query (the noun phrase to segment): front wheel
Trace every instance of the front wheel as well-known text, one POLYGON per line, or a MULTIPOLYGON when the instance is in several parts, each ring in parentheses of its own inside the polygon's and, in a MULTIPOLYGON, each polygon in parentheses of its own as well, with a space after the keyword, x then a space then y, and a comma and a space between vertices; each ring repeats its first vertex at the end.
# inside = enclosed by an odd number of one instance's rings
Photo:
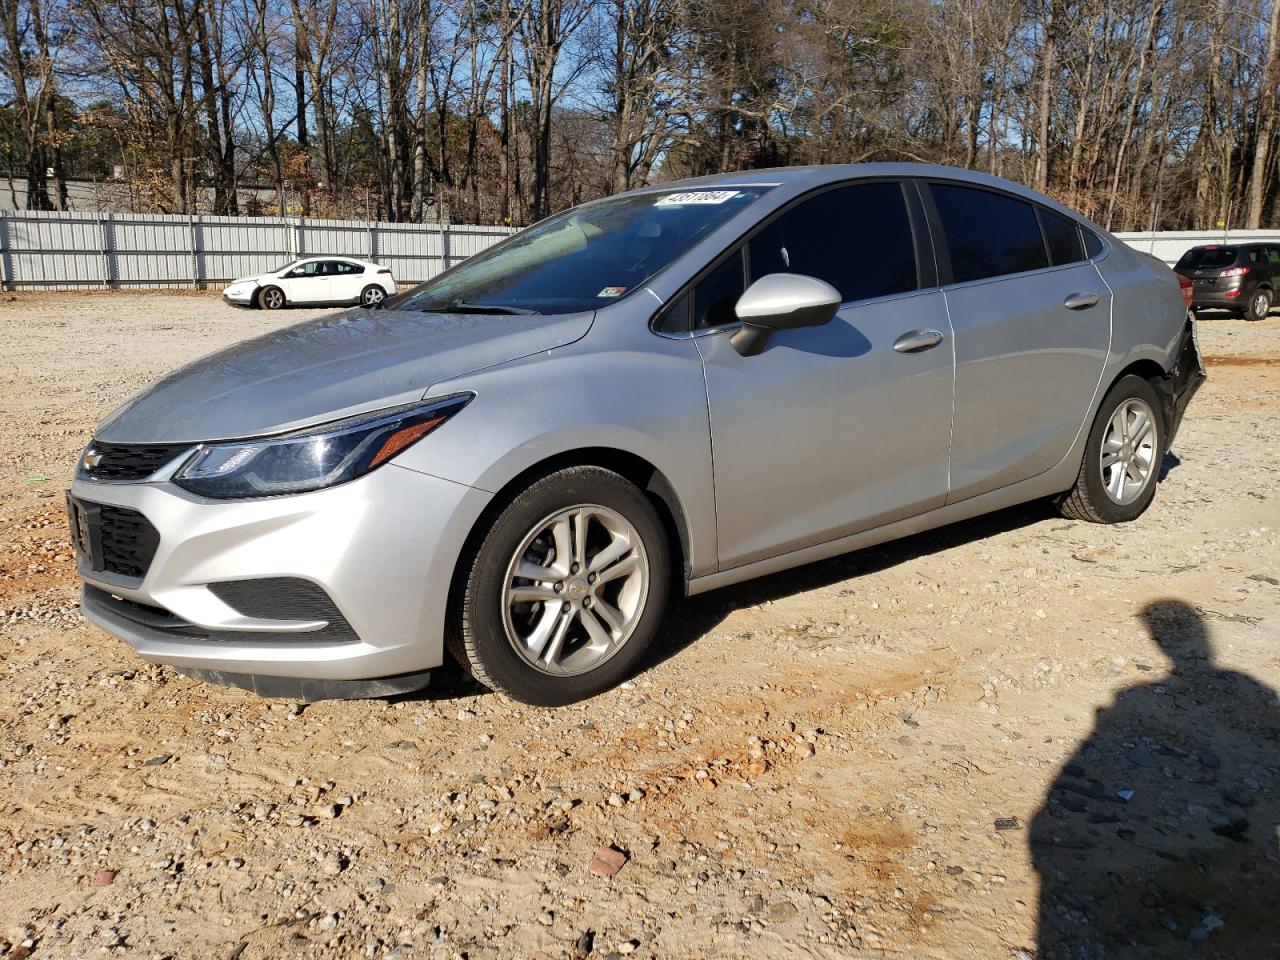
POLYGON ((258 297, 258 302, 261 307, 268 310, 276 310, 282 308, 285 304, 285 297, 283 291, 274 286, 269 286, 262 289, 258 297))
POLYGON ((1081 469, 1074 485, 1058 506, 1068 518, 1099 523, 1119 523, 1134 520, 1144 512, 1153 500, 1160 466, 1165 450, 1165 427, 1159 398, 1150 383, 1140 377, 1129 375, 1120 379, 1104 398, 1088 438, 1081 469))
POLYGON ((380 285, 372 284, 365 287, 361 295, 360 301, 363 306, 371 307, 379 304, 386 298, 386 292, 380 285))
POLYGON ((1272 302, 1272 292, 1265 289, 1258 289, 1251 297, 1244 318, 1249 321, 1259 321, 1267 317, 1270 311, 1272 302))
POLYGON ((482 683, 517 700, 535 705, 558 706, 585 699, 612 687, 630 674, 648 647, 665 612, 670 573, 669 548, 660 517, 643 492, 618 474, 597 466, 565 468, 543 477, 513 497, 489 525, 478 545, 467 555, 450 616, 449 641, 452 653, 482 683))

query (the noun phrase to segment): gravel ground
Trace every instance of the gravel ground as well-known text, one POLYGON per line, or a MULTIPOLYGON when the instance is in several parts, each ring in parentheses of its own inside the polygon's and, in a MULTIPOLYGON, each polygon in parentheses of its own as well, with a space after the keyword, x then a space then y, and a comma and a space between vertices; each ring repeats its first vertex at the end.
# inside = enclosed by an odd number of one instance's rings
POLYGON ((1201 324, 1211 378, 1193 404, 1153 509, 1134 525, 1103 527, 1066 521, 1035 504, 691 600, 674 608, 645 670, 621 688, 579 706, 548 711, 510 703, 448 673, 425 694, 395 700, 295 705, 201 684, 148 664, 81 619, 61 497, 79 450, 103 414, 164 370, 235 340, 308 315, 238 312, 203 294, 11 295, 0 308, 0 957, 515 957, 1260 957, 1277 953, 1280 624, 1280 320, 1201 324))

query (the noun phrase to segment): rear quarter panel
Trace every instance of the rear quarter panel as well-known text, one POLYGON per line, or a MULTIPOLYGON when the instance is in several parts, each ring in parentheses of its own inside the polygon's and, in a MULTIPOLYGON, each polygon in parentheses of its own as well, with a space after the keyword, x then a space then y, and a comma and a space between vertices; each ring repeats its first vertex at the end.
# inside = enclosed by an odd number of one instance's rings
POLYGON ((1107 238, 1111 248, 1095 265, 1113 293, 1113 335, 1111 351, 1103 384, 1108 387, 1123 369, 1140 360, 1152 360, 1167 371, 1172 367, 1186 316, 1186 309, 1174 271, 1158 260, 1133 250, 1116 238, 1107 238))

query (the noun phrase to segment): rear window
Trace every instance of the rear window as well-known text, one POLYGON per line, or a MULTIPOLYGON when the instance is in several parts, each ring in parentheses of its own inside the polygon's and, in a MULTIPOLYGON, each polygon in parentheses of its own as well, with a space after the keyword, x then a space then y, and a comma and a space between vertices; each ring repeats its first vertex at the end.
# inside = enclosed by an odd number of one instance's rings
POLYGON ((1079 262, 1085 258, 1078 228, 1074 222, 1044 208, 1038 208, 1053 264, 1058 265, 1079 262))
POLYGON ((1216 268, 1233 266, 1240 250, 1235 247, 1227 247, 1213 246, 1211 247, 1197 247, 1187 251, 1178 261, 1176 268, 1216 268))
POLYGON ((963 282, 1039 269, 1049 266, 1045 244, 1034 207, 1028 202, 1001 193, 951 184, 933 183, 931 189, 942 224, 950 254, 953 282, 963 282))

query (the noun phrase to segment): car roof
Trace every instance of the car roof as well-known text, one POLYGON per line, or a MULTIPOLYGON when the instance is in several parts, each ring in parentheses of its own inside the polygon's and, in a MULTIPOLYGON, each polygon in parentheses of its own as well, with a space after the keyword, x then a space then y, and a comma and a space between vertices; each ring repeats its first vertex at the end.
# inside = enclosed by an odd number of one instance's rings
POLYGON ((828 184, 858 179, 887 177, 948 180, 998 189, 1049 207, 1088 224, 1097 231, 1104 232, 1081 214, 1036 191, 1015 182, 977 171, 944 165, 908 162, 875 162, 871 163, 795 166, 759 169, 718 174, 651 185, 635 192, 669 191, 675 189, 739 186, 777 186, 818 187, 828 184))

